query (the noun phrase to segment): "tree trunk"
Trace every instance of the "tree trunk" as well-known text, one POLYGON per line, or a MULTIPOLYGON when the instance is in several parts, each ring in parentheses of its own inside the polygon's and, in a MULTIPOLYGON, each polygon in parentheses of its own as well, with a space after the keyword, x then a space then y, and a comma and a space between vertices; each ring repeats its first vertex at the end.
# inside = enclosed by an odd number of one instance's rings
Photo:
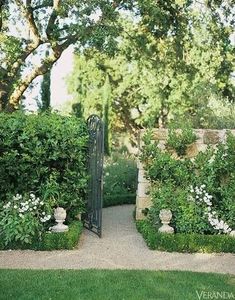
POLYGON ((57 52, 48 57, 43 61, 41 65, 32 70, 32 72, 20 81, 18 85, 9 96, 5 110, 10 111, 18 109, 22 96, 26 90, 35 78, 41 75, 45 75, 52 66, 60 57, 64 49, 62 48, 56 48, 57 52))

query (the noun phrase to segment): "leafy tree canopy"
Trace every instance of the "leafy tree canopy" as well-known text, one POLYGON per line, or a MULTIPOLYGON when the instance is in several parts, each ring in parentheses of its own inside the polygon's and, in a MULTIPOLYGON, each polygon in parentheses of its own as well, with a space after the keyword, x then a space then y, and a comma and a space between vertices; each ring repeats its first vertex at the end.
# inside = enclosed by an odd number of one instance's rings
POLYGON ((60 57, 62 53, 69 45, 74 44, 80 49, 84 48, 88 46, 112 52, 115 46, 115 37, 119 34, 119 29, 116 25, 116 20, 120 9, 126 9, 130 1, 94 0, 85 1, 75 0, 67 0, 63 1, 59 0, 1 0, 0 3, 0 101, 0 110, 12 110, 18 108, 23 93, 37 76, 45 74, 60 57), (49 51, 49 55, 45 54, 49 51))
POLYGON ((209 116, 213 116, 214 112, 209 106, 213 102, 234 101, 235 90, 231 75, 234 68, 234 47, 231 43, 230 39, 233 23, 233 11, 231 2, 221 7, 218 2, 176 1, 159 1, 159 6, 153 1, 140 1, 136 11, 137 17, 131 18, 119 19, 123 30, 119 40, 118 52, 111 58, 91 47, 82 52, 78 51, 75 59, 74 70, 68 81, 70 91, 74 96, 74 101, 82 104, 85 117, 94 112, 102 114, 103 102, 102 96, 107 74, 111 87, 111 119, 113 130, 127 130, 133 133, 138 129, 148 125, 165 127, 171 119, 190 118, 196 127, 200 126, 207 127, 212 125, 209 116))

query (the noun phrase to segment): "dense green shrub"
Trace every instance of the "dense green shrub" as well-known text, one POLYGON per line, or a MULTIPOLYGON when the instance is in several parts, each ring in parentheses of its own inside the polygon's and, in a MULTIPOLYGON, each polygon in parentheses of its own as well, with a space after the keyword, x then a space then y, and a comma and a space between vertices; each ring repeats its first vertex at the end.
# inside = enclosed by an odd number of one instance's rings
POLYGON ((195 252, 216 253, 222 252, 227 253, 235 253, 235 238, 230 236, 224 235, 205 235, 193 233, 189 234, 177 233, 179 234, 169 234, 159 233, 156 228, 147 220, 137 221, 136 224, 138 230, 143 236, 149 248, 154 250, 156 249, 161 251, 176 252, 187 252, 191 253, 195 252))
POLYGON ((79 212, 84 211, 84 201, 88 179, 86 163, 87 159, 87 155, 88 133, 86 123, 81 119, 74 117, 66 117, 55 114, 27 115, 20 113, 7 114, 1 113, 0 118, 0 209, 1 218, 6 218, 0 222, 0 229, 1 239, 4 239, 6 243, 17 241, 22 241, 30 243, 33 236, 38 234, 49 227, 50 223, 49 219, 40 222, 41 217, 40 213, 50 215, 52 208, 56 206, 63 206, 67 211, 69 224, 79 212), (35 195, 36 200, 38 197, 45 207, 35 208, 35 211, 31 206, 34 200, 29 197, 30 193, 35 195), (16 195, 23 197, 14 202, 16 195), (25 203, 26 210, 22 209, 22 203, 25 203))
POLYGON ((7 245, 6 246, 2 240, 0 240, 0 248, 1 250, 12 249, 26 249, 46 251, 54 250, 67 249, 69 250, 75 248, 78 243, 82 230, 83 227, 81 222, 79 221, 73 221, 69 226, 69 230, 66 232, 61 233, 45 232, 42 233, 40 239, 36 238, 32 239, 31 243, 30 244, 19 242, 21 241, 13 242, 12 242, 7 245))
POLYGON ((185 233, 194 233, 196 232, 200 234, 210 232, 210 228, 208 222, 207 216, 205 214, 204 207, 201 203, 197 204, 196 202, 187 200, 188 195, 188 191, 180 188, 176 188, 172 183, 168 183, 159 187, 155 187, 152 191, 153 205, 149 212, 149 218, 153 224, 160 224, 159 214, 161 209, 171 209, 173 216, 171 223, 171 225, 175 228, 176 232, 185 233))
POLYGON ((137 167, 136 163, 134 159, 127 155, 116 154, 111 157, 106 159, 104 171, 104 201, 103 206, 105 207, 115 205, 128 204, 135 203, 137 184, 137 167))
POLYGON ((152 142, 151 132, 148 132, 144 138, 145 145, 143 148, 141 159, 144 164, 148 178, 151 182, 151 195, 153 204, 149 211, 148 217, 152 224, 159 224, 159 213, 161 209, 171 209, 173 214, 172 225, 177 233, 220 234, 229 233, 235 226, 235 138, 231 133, 227 132, 227 141, 218 145, 215 149, 209 147, 205 152, 201 152, 193 159, 188 159, 184 157, 176 158, 168 153, 161 150, 157 147, 157 142, 152 142))
POLYGON ((174 124, 174 126, 170 126, 168 133, 168 137, 166 145, 168 147, 171 149, 174 149, 179 156, 182 156, 186 154, 186 152, 188 145, 189 145, 196 141, 196 135, 193 131, 192 129, 186 121, 182 128, 179 130, 178 131, 174 124))

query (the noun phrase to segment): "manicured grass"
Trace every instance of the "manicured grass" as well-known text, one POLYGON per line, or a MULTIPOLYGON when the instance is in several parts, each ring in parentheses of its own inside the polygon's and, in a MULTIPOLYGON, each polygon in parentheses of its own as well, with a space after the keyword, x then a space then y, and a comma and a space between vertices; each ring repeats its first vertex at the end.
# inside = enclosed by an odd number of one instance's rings
POLYGON ((235 297, 235 277, 227 275, 209 274, 202 273, 182 272, 175 271, 171 272, 161 272, 133 270, 129 271, 125 270, 117 270, 113 271, 103 270, 39 270, 0 270, 0 299, 10 300, 11 299, 23 300, 32 299, 51 299, 60 300, 58 299, 78 300, 82 299, 87 300, 104 300, 108 299, 113 300, 169 300, 173 299, 178 300, 194 300, 199 299, 197 293, 219 292, 223 292, 231 294, 235 297))

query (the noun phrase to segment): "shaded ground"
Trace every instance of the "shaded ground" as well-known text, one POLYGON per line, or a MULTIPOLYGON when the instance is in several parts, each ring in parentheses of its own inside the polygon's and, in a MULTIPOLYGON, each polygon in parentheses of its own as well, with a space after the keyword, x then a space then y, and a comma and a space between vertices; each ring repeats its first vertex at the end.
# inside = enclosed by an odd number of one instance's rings
POLYGON ((33 251, 0 251, 0 268, 53 269, 85 269, 89 268, 110 269, 136 269, 159 270, 185 270, 205 272, 228 273, 235 275, 235 254, 193 254, 171 253, 162 252, 149 250, 145 244, 141 236, 136 230, 133 218, 134 205, 126 205, 107 208, 103 212, 103 236, 101 240, 95 235, 85 230, 77 249, 70 251, 53 251, 49 252, 33 251))

